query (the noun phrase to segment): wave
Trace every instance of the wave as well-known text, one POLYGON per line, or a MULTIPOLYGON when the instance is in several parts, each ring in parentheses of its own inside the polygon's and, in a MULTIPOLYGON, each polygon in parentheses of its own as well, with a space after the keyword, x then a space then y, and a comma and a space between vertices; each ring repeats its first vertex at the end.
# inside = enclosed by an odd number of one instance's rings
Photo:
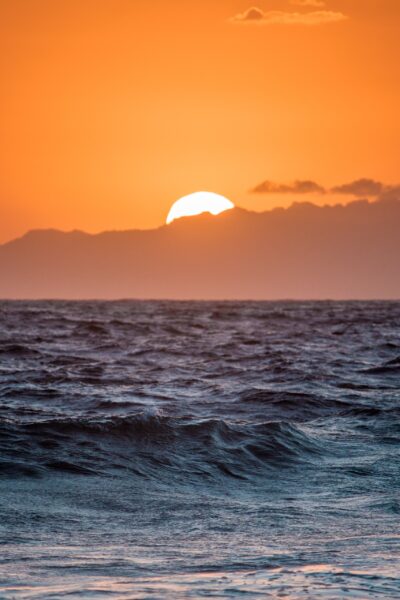
POLYGON ((0 348, 0 355, 6 356, 25 357, 32 357, 40 355, 40 352, 32 348, 31 346, 22 344, 14 343, 4 343, 0 348))
MULTIPOLYGON (((251 388, 241 394, 239 402, 261 408, 264 415, 274 416, 294 422, 307 422, 314 419, 334 417, 338 418, 355 417, 399 416, 400 412, 400 406, 389 407, 356 401, 351 396, 340 400, 318 396, 313 394, 289 391, 281 391, 251 388)), ((341 388, 357 391, 362 390, 369 387, 352 383, 342 383, 341 388)))
POLYGON ((389 360, 382 364, 375 367, 372 367, 364 370, 363 372, 369 374, 383 375, 390 374, 400 374, 400 356, 397 356, 396 358, 389 360))
POLYGON ((110 474, 122 469, 144 477, 161 479, 174 473, 192 480, 196 477, 221 480, 221 475, 241 479, 250 479, 266 470, 288 468, 297 464, 307 463, 326 453, 326 446, 299 427, 283 421, 273 421, 256 424, 242 423, 229 423, 221 419, 200 419, 174 418, 157 414, 142 413, 130 416, 115 416, 94 419, 86 418, 58 418, 25 423, 19 423, 3 420, 0 429, 3 455, 7 457, 7 469, 2 473, 16 476, 42 473, 49 470, 81 475, 110 474), (10 467, 14 457, 16 467, 14 474, 10 467), (12 448, 19 449, 13 453, 12 448))
POLYGON ((251 388, 241 393, 239 401, 247 404, 260 405, 268 412, 274 411, 283 417, 297 418, 297 420, 308 419, 313 416, 317 417, 328 413, 335 414, 346 405, 341 401, 329 400, 313 394, 291 391, 280 391, 267 389, 251 388))

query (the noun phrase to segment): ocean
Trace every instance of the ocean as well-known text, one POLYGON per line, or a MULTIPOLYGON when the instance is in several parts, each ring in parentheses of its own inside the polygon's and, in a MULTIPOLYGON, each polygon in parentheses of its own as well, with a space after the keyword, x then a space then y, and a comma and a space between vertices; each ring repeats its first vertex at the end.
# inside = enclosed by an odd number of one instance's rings
POLYGON ((352 598, 400 598, 400 302, 203 302, 125 301, 113 302, 1 301, 0 312, 0 597, 5 599, 112 598, 308 598, 317 599, 352 598))

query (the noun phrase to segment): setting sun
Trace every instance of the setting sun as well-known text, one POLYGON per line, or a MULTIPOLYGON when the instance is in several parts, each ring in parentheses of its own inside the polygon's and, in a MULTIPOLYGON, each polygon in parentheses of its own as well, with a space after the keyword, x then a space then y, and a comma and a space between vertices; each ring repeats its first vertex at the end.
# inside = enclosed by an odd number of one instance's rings
POLYGON ((234 204, 228 199, 221 195, 210 192, 196 192, 183 197, 177 200, 172 206, 167 216, 166 223, 169 224, 182 217, 198 215, 207 212, 213 215, 217 215, 227 210, 234 208, 234 204))

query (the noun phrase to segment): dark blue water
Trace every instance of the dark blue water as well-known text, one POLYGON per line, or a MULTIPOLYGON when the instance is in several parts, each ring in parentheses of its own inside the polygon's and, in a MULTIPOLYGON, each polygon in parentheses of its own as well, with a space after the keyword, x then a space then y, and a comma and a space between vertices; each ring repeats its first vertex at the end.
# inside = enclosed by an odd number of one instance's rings
POLYGON ((400 598, 400 303, 322 303, 57 302, 1 302, 0 307, 0 598, 199 598, 204 597, 321 598, 400 598))

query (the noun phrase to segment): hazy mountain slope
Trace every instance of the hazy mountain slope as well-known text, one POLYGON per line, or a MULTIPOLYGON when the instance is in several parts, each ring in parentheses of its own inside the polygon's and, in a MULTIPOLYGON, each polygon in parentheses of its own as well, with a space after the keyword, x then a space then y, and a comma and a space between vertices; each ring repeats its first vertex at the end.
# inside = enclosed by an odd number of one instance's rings
POLYGON ((65 233, 51 230, 35 231, 0 247, 0 298, 241 298, 400 298, 400 202, 377 202, 372 204, 362 201, 347 205, 321 208, 308 204, 295 204, 291 208, 258 213, 235 209, 214 217, 207 215, 175 221, 172 225, 149 231, 108 232, 94 235, 77 232, 65 233))

